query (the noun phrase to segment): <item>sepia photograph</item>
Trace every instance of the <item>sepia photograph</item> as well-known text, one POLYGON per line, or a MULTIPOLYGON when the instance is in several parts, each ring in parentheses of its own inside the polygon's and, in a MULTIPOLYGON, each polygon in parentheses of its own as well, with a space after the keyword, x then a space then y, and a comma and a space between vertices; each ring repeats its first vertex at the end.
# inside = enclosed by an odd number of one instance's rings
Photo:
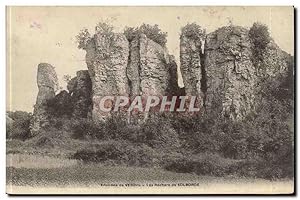
POLYGON ((6 6, 6 192, 10 195, 60 194, 99 195, 210 195, 230 194, 257 195, 295 195, 295 112, 294 20, 295 10, 293 6, 6 6))

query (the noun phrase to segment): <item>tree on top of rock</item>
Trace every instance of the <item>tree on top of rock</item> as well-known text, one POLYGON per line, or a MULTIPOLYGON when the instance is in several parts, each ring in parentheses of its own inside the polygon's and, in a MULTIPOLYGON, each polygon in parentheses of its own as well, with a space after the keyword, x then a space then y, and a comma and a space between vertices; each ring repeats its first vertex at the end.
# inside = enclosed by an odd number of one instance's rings
POLYGON ((181 36, 183 36, 183 35, 191 39, 196 40, 200 40, 204 38, 206 34, 206 30, 202 28, 202 27, 195 23, 190 23, 192 24, 188 24, 181 28, 181 36))
POLYGON ((255 22, 249 31, 249 36, 253 45, 253 55, 257 60, 258 61, 262 61, 263 59, 263 53, 269 43, 270 43, 271 39, 267 26, 258 22, 255 22))
POLYGON ((141 34, 145 34, 147 37, 148 38, 161 45, 161 46, 165 46, 167 42, 167 32, 162 32, 162 31, 158 26, 157 24, 153 25, 151 25, 143 23, 141 26, 136 28, 132 27, 126 27, 124 31, 124 34, 129 42, 130 42, 135 38, 141 34))

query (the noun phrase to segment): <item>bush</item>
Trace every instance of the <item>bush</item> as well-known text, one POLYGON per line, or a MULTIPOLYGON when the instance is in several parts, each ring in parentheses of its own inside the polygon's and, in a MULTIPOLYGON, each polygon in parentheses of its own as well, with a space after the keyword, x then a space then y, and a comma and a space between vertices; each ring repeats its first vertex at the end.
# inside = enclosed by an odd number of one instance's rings
POLYGON ((96 34, 99 34, 97 33, 104 35, 112 35, 114 27, 113 29, 113 26, 112 26, 105 22, 99 22, 96 26, 95 31, 96 29, 96 34))
POLYGON ((179 137, 176 131, 173 127, 171 123, 170 119, 160 115, 153 115, 149 117, 149 118, 145 123, 141 125, 141 129, 140 142, 144 143, 148 145, 153 148, 158 149, 172 150, 177 149, 179 148, 181 144, 180 145, 179 137))
POLYGON ((88 41, 89 42, 91 38, 91 36, 88 30, 89 29, 84 29, 80 31, 76 37, 76 38, 78 44, 78 48, 81 49, 86 49, 88 41))
POLYGON ((99 123, 97 124, 93 121, 91 119, 87 119, 83 118, 82 119, 78 119, 73 121, 70 125, 71 127, 71 131, 73 132, 72 137, 74 139, 89 139, 87 138, 94 139, 103 139, 105 136, 104 124, 103 123, 99 123))
POLYGON ((163 117, 155 116, 154 115, 149 118, 146 123, 139 125, 128 124, 126 118, 118 115, 115 115, 108 118, 103 122, 96 123, 91 120, 85 119, 80 119, 72 123, 71 126, 72 135, 74 139, 83 139, 92 138, 102 140, 125 140, 134 143, 147 145, 152 148, 169 150, 178 148, 180 146, 180 142, 176 130, 172 126, 169 119, 163 117))
POLYGON ((113 164, 131 166, 140 166, 138 167, 152 166, 156 163, 154 162, 155 154, 153 149, 145 145, 135 145, 127 141, 120 141, 110 140, 100 143, 102 144, 97 145, 96 149, 88 150, 80 150, 75 153, 71 158, 81 160, 87 162, 91 162, 113 164))
POLYGON ((49 99, 46 103, 46 107, 47 113, 51 116, 55 118, 64 117, 71 117, 73 112, 73 108, 72 99, 70 95, 67 91, 63 90, 52 99, 49 99))
POLYGON ((191 23, 193 24, 188 24, 181 28, 181 35, 183 35, 191 39, 196 40, 196 41, 204 38, 206 34, 206 30, 201 28, 202 27, 198 25, 195 23, 191 23))
POLYGON ((32 118, 32 115, 33 114, 22 111, 17 111, 13 112, 9 112, 7 113, 8 117, 13 121, 8 122, 10 123, 7 122, 7 130, 6 134, 7 138, 16 139, 25 140, 30 138, 30 126, 32 118))
POLYGON ((270 35, 268 31, 268 27, 265 25, 258 22, 255 22, 249 31, 249 36, 253 45, 253 54, 254 59, 258 59, 258 61, 262 61, 263 59, 263 53, 269 43, 271 39, 270 35))
MULTIPOLYGON (((82 29, 84 30, 80 30, 80 32, 76 35, 76 39, 78 44, 78 48, 81 49, 85 50, 87 47, 87 45, 92 38, 88 30, 89 29, 82 29)), ((98 34, 98 33, 103 35, 107 37, 109 37, 112 35, 113 31, 113 26, 112 26, 107 23, 103 22, 99 22, 96 26, 95 29, 95 33, 98 34)))
POLYGON ((139 34, 145 34, 147 37, 148 38, 161 45, 161 46, 165 46, 167 42, 167 34, 166 32, 162 32, 160 28, 159 28, 157 24, 153 25, 146 24, 142 24, 140 27, 136 28, 130 27, 126 27, 124 31, 124 34, 129 42, 130 42, 135 38, 139 36, 141 35, 139 34))
POLYGON ((91 138, 89 139, 108 140, 126 140, 134 142, 139 142, 139 136, 140 126, 138 126, 127 124, 127 121, 125 117, 114 115, 115 116, 108 117, 105 122, 94 122, 93 120, 84 118, 71 121, 70 128, 73 133, 72 137, 75 139, 82 139, 80 140, 91 138))
POLYGON ((139 35, 140 33, 138 28, 130 27, 125 27, 124 32, 123 32, 128 41, 130 42, 137 37, 139 37, 139 35))

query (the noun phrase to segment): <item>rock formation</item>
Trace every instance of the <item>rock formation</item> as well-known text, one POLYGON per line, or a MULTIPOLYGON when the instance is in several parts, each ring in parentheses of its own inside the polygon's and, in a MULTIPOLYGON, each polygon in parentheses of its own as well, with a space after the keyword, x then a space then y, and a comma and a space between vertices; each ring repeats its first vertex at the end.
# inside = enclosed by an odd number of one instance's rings
MULTIPOLYGON (((39 90, 34 110, 32 130, 33 135, 37 133, 39 129, 47 126, 51 117, 58 117, 65 116, 75 118, 84 118, 91 117, 95 121, 103 120, 112 113, 99 110, 100 100, 105 96, 126 96, 133 100, 136 96, 146 97, 151 96, 178 96, 182 95, 198 97, 196 103, 207 114, 214 112, 235 120, 242 119, 255 108, 256 102, 259 101, 260 86, 263 80, 269 77, 276 77, 287 72, 289 55, 280 49, 271 39, 261 55, 261 60, 257 63, 253 51, 253 43, 246 28, 235 26, 223 27, 206 35, 205 30, 194 24, 190 24, 183 31, 180 38, 180 65, 185 88, 178 88, 177 66, 174 57, 169 55, 166 48, 148 38, 145 34, 138 33, 129 42, 123 34, 99 31, 92 37, 85 38, 86 63, 89 70, 78 71, 76 76, 70 80, 67 86, 68 91, 61 91, 57 96, 58 83, 56 73, 51 65, 44 63, 38 65, 37 83, 39 90)), ((138 113, 126 113, 128 121, 135 123, 146 119, 149 113, 138 113)), ((114 107, 115 99, 106 102, 105 107, 114 107)))
POLYGON ((204 89, 205 89, 201 83, 205 80, 205 72, 203 68, 204 54, 204 47, 205 37, 204 30, 199 29, 198 37, 194 37, 186 33, 182 33, 180 37, 180 64, 183 81, 185 88, 185 92, 187 96, 197 96, 197 106, 201 108, 205 102, 204 89))
MULTIPOLYGON (((130 53, 128 65, 127 70, 127 74, 129 85, 129 95, 132 99, 136 96, 142 96, 143 99, 145 99, 149 96, 156 96, 160 97, 170 95, 175 95, 178 90, 177 67, 174 57, 168 54, 166 48, 149 39, 145 34, 141 34, 136 37, 130 42, 130 53)), ((142 121, 146 119, 148 114, 144 113, 145 114, 140 113, 140 116, 135 119, 134 118, 130 121, 142 121)), ((137 116, 137 113, 133 114, 137 116)))
POLYGON ((38 92, 36 103, 34 107, 33 123, 31 128, 31 132, 34 136, 40 128, 43 128, 49 124, 49 114, 47 111, 47 102, 55 97, 55 93, 58 89, 58 81, 56 73, 54 69, 54 67, 49 64, 45 63, 42 63, 38 65, 37 77, 37 83, 39 91, 38 92))
POLYGON ((126 70, 128 61, 129 51, 129 45, 126 37, 122 34, 113 33, 109 34, 96 33, 92 39, 88 42, 86 50, 86 61, 92 83, 93 106, 92 115, 93 119, 100 120, 104 118, 108 113, 103 112, 99 109, 98 105, 101 99, 105 96, 118 96, 116 95, 128 96, 128 82, 126 74, 126 70))
MULTIPOLYGON (((109 114, 107 113, 101 112, 97 105, 103 96, 119 96, 117 95, 127 96, 130 98, 134 97, 138 95, 145 97, 151 95, 164 96, 162 95, 172 94, 173 91, 178 89, 177 82, 177 66, 173 57, 170 56, 165 48, 153 41, 148 39, 146 35, 141 34, 136 37, 129 43, 123 34, 111 33, 109 35, 97 33, 87 44, 86 51, 86 61, 91 79, 93 91, 93 108, 92 115, 95 120, 103 119, 109 114), (177 86, 173 86, 175 82, 177 86)), ((113 106, 113 101, 107 106, 113 106)))
POLYGON ((241 119, 247 114, 253 110, 255 106, 256 93, 259 89, 259 85, 262 80, 262 76, 275 76, 286 71, 287 67, 285 56, 286 54, 275 45, 272 40, 264 51, 263 65, 266 70, 262 70, 253 63, 252 43, 249 37, 249 30, 242 27, 234 26, 229 26, 220 28, 206 36, 204 52, 203 56, 196 54, 201 50, 197 49, 198 43, 188 40, 184 37, 181 37, 181 68, 184 82, 187 93, 197 95, 201 90, 203 101, 203 105, 208 113, 213 110, 218 111, 224 115, 236 120, 241 119))
POLYGON ((175 82, 177 86, 177 66, 172 56, 170 56, 165 48, 151 40, 147 38, 146 34, 141 34, 140 36, 135 38, 131 43, 130 48, 130 61, 128 65, 127 72, 127 76, 130 82, 130 87, 129 87, 131 95, 142 95, 146 96, 151 95, 160 95, 162 96, 172 92, 170 86, 175 82))
POLYGON ((212 33, 207 35, 205 50, 205 60, 204 65, 206 72, 207 80, 206 103, 207 109, 216 108, 220 106, 222 114, 228 116, 233 119, 240 119, 254 109, 254 100, 255 96, 254 91, 257 78, 255 74, 255 68, 251 60, 252 53, 251 50, 251 43, 247 29, 240 27, 233 27, 223 27, 212 33))
POLYGON ((77 76, 70 80, 67 86, 67 90, 68 89, 71 96, 71 102, 73 106, 73 111, 72 116, 76 118, 86 118, 91 114, 92 108, 92 83, 89 74, 88 70, 81 70, 77 72, 77 76))

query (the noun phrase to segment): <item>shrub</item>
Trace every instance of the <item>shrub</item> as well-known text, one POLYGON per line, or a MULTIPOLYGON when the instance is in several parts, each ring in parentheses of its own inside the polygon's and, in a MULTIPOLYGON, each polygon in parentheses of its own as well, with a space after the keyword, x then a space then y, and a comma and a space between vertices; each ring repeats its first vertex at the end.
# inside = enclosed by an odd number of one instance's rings
POLYGON ((32 118, 32 115, 33 114, 22 111, 17 111, 13 112, 9 112, 7 113, 9 118, 13 120, 14 121, 7 123, 7 130, 6 134, 7 138, 17 139, 24 140, 30 138, 30 126, 32 118))
POLYGON ((138 126, 127 124, 127 121, 125 117, 117 116, 119 115, 113 115, 115 116, 108 117, 105 122, 94 122, 93 120, 84 118, 70 121, 70 126, 73 133, 72 137, 75 139, 82 139, 80 140, 91 138, 91 139, 106 140, 126 140, 134 142, 139 142, 139 136, 140 126, 138 126))
POLYGON ((253 50, 252 48, 254 59, 258 59, 256 60, 261 61, 263 60, 263 52, 266 48, 271 39, 270 35, 268 31, 268 27, 265 25, 258 22, 255 22, 249 31, 249 36, 253 45, 253 50))
POLYGON ((153 149, 145 145, 135 145, 127 141, 120 141, 110 140, 100 143, 102 144, 97 145, 96 149, 80 150, 75 153, 71 158, 81 160, 87 162, 91 162, 113 164, 144 167, 145 166, 152 166, 156 163, 152 160, 155 158, 155 153, 153 149))
POLYGON ((125 27, 124 32, 123 32, 129 42, 130 42, 135 38, 139 36, 139 30, 138 28, 130 27, 125 27))
POLYGON ((86 49, 88 41, 89 42, 91 38, 91 36, 88 30, 89 29, 84 29, 80 31, 76 37, 76 38, 78 44, 78 48, 81 49, 86 49))
POLYGON ((191 23, 193 24, 188 24, 181 28, 181 35, 183 35, 191 39, 196 40, 196 41, 201 39, 205 36, 206 32, 206 30, 201 28, 202 27, 198 25, 195 23, 191 23))
MULTIPOLYGON (((92 38, 88 30, 89 29, 82 29, 84 30, 80 30, 80 32, 76 35, 76 39, 78 44, 78 48, 81 49, 85 50, 87 47, 87 45, 92 38)), ((95 29, 95 33, 98 34, 98 33, 103 35, 107 37, 109 37, 112 35, 113 31, 113 26, 112 26, 107 23, 103 22, 99 22, 96 26, 95 29)))
POLYGON ((77 119, 72 121, 72 123, 68 126, 71 126, 71 131, 73 132, 72 137, 75 139, 85 139, 89 138, 96 139, 103 139, 105 136, 104 124, 103 123, 99 123, 97 124, 93 121, 91 119, 87 119, 83 118, 81 119, 77 119))
POLYGON ((61 117, 71 117, 71 116, 73 112, 73 108, 72 99, 70 95, 67 91, 63 90, 52 99, 49 99, 46 103, 46 109, 48 114, 56 118, 61 117))
POLYGON ((140 27, 136 28, 130 27, 126 27, 124 31, 124 34, 129 42, 133 40, 136 37, 141 35, 139 34, 145 34, 147 37, 148 38, 161 45, 161 46, 165 46, 167 42, 167 34, 166 32, 162 32, 160 28, 159 28, 157 24, 153 25, 145 24, 143 23, 140 27))
POLYGON ((99 22, 96 26, 95 31, 96 29, 96 34, 101 33, 99 34, 106 35, 112 35, 114 27, 113 29, 113 26, 112 26, 105 22, 99 22))
POLYGON ((142 135, 140 137, 140 141, 156 149, 161 149, 172 150, 176 149, 180 147, 180 143, 178 135, 176 131, 173 127, 169 119, 160 115, 152 115, 147 120, 141 127, 141 131, 142 135))

